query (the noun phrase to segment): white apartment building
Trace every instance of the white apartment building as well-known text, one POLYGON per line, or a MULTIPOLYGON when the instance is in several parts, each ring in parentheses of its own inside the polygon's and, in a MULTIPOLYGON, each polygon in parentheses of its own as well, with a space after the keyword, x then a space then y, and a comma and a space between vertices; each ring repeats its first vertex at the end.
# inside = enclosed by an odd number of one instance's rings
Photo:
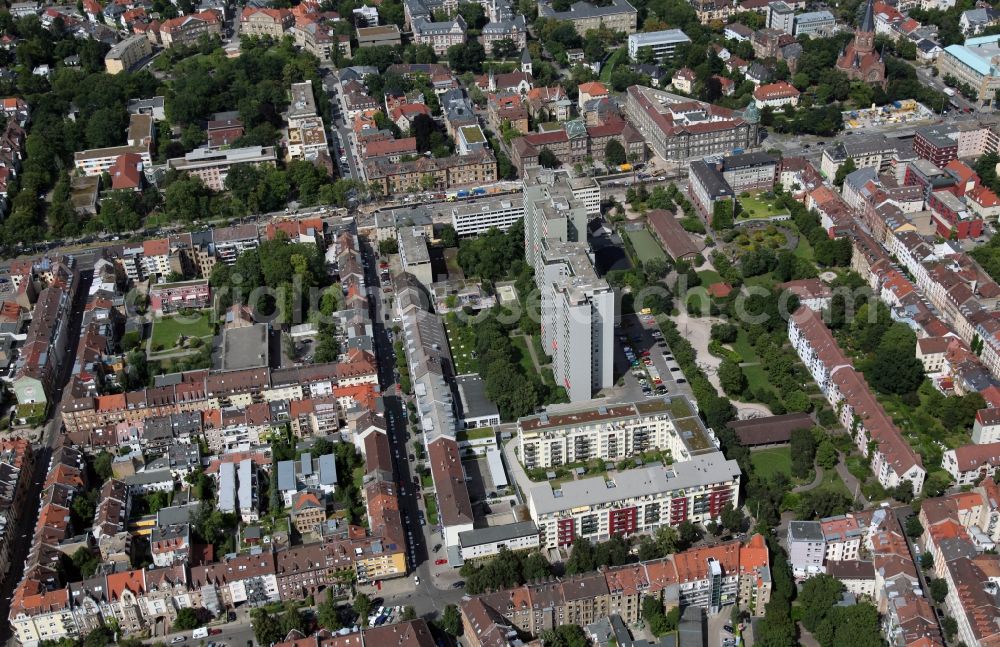
POLYGON ((411 274, 426 287, 430 286, 433 281, 433 271, 426 237, 422 228, 416 227, 403 226, 397 230, 398 246, 402 270, 411 274))
POLYGON ((452 224, 459 237, 480 235, 494 228, 505 231, 524 217, 524 201, 522 196, 506 196, 483 200, 467 201, 452 208, 452 224))
POLYGON ((542 338, 546 353, 552 356, 555 379, 566 389, 571 401, 589 400, 593 392, 613 384, 613 355, 615 308, 614 292, 607 282, 596 275, 586 242, 586 234, 590 211, 574 194, 578 192, 592 200, 594 180, 574 185, 567 174, 532 169, 525 178, 524 205, 526 258, 535 270, 536 284, 541 292, 542 338))
POLYGON ((586 242, 586 229, 589 215, 594 212, 589 211, 587 205, 578 198, 572 187, 572 181, 566 173, 560 173, 540 168, 527 170, 524 181, 523 200, 525 227, 526 259, 533 267, 537 278, 540 273, 543 240, 572 241, 586 242))
POLYGON ((720 451, 714 451, 671 466, 656 464, 595 477, 579 479, 554 486, 547 482, 534 485, 526 491, 530 515, 540 529, 543 546, 568 546, 578 537, 585 537, 593 541, 607 540, 612 535, 624 536, 651 532, 662 526, 675 526, 686 520, 699 523, 717 518, 727 503, 738 505, 738 494, 741 471, 736 461, 726 459, 720 451))
POLYGON ((819 520, 825 544, 825 558, 827 562, 834 561, 857 560, 864 534, 864 530, 853 515, 840 515, 819 520))
POLYGON ((154 118, 147 114, 130 114, 126 141, 126 145, 113 147, 87 150, 74 153, 74 167, 87 176, 97 176, 108 171, 116 162, 120 156, 128 154, 136 154, 140 156, 144 169, 153 165, 150 150, 155 138, 154 118))
POLYGON ((795 577, 800 579, 810 577, 824 572, 823 567, 826 551, 824 538, 820 522, 816 521, 790 521, 787 531, 787 543, 789 555, 789 561, 795 577))
POLYGON ((926 475, 920 456, 909 445, 896 425, 875 398, 863 376, 846 358, 820 316, 809 308, 801 307, 788 321, 789 338, 793 346, 831 405, 838 414, 840 421, 851 433, 859 450, 870 462, 873 473, 884 488, 894 488, 907 481, 912 485, 914 492, 920 492, 926 475))
POLYGON ((541 327, 543 346, 553 359, 553 369, 556 382, 564 387, 573 402, 591 399, 593 393, 614 383, 613 366, 615 311, 615 294, 607 281, 598 277, 584 244, 544 241, 542 274, 536 278, 541 294, 541 327))
POLYGON ((697 415, 696 410, 684 396, 666 396, 627 404, 613 405, 596 405, 592 402, 583 408, 523 417, 517 422, 519 449, 522 462, 528 468, 546 468, 598 458, 609 461, 616 461, 651 450, 668 450, 675 462, 690 460, 692 454, 716 449, 714 440, 697 415))
POLYGON ((988 408, 977 411, 972 433, 972 442, 976 444, 990 444, 1000 442, 1000 409, 994 408, 988 408))
POLYGON ((585 208, 588 215, 595 216, 600 215, 601 192, 599 184, 595 178, 581 177, 576 178, 568 178, 568 182, 574 199, 585 208))

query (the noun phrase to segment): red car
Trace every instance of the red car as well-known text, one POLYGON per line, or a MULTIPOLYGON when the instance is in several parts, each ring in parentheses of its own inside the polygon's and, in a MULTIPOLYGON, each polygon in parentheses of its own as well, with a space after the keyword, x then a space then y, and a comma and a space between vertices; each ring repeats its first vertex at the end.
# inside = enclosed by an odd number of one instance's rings
POLYGON ((435 561, 435 565, 442 565, 447 564, 448 560, 443 558, 442 559, 438 559, 435 561))

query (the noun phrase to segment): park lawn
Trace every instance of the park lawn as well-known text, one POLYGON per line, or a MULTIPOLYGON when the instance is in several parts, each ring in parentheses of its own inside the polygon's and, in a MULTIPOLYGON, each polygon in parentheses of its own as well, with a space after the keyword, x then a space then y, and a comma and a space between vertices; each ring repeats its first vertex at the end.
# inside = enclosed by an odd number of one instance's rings
POLYGON ((788 215, 788 210, 777 206, 774 199, 769 200, 763 198, 761 194, 752 194, 748 197, 741 197, 737 199, 742 207, 742 210, 737 219, 748 219, 769 218, 781 215, 788 215))
POLYGON ((755 473, 762 478, 768 478, 778 473, 783 473, 787 476, 791 477, 791 447, 781 447, 777 448, 754 451, 750 453, 751 461, 755 473))
POLYGON ((775 391, 774 387, 770 383, 757 355, 755 350, 750 342, 744 329, 740 328, 736 341, 731 344, 734 351, 740 356, 741 362, 750 364, 752 365, 742 367, 745 376, 751 391, 757 390, 762 387, 775 391))
POLYGON ((428 523, 435 525, 438 523, 438 518, 437 503, 434 494, 427 494, 423 496, 426 509, 428 523))
POLYGON ((771 272, 769 272, 764 274, 744 279, 744 285, 748 287, 753 286, 759 286, 770 291, 775 286, 776 282, 771 272))
POLYGON ((835 469, 824 469, 823 479, 819 488, 843 493, 850 497, 854 498, 854 493, 849 490, 835 469))
POLYGON ((536 374, 537 372, 529 352, 523 335, 512 335, 511 341, 518 354, 517 360, 524 374, 529 375, 536 374))
POLYGON ((651 260, 659 260, 666 261, 667 257, 662 248, 650 232, 646 229, 634 231, 627 231, 626 233, 634 249, 639 261, 644 264, 651 260))
POLYGON ((718 272, 714 270, 703 270, 697 272, 698 275, 702 282, 702 286, 706 288, 715 283, 720 283, 725 282, 718 272))
POLYGON ((610 82, 612 72, 622 59, 627 56, 627 48, 622 47, 609 57, 608 61, 601 70, 600 80, 605 83, 610 82))
POLYGON ((459 280, 464 279, 464 273, 458 262, 458 248, 446 248, 443 252, 443 256, 450 279, 455 280, 459 280))
POLYGON ((476 340, 472 329, 466 326, 452 324, 446 320, 445 326, 451 352, 454 361, 457 374, 474 373, 478 371, 478 364, 473 355, 476 340))
POLYGON ((161 347, 164 351, 174 348, 181 336, 206 338, 212 336, 213 330, 210 311, 200 311, 198 318, 170 316, 157 319, 153 322, 152 337, 152 343, 154 347, 161 347))
POLYGON ((815 256, 814 251, 809 241, 804 237, 806 236, 799 235, 798 242, 794 250, 795 256, 814 263, 815 261, 815 256))

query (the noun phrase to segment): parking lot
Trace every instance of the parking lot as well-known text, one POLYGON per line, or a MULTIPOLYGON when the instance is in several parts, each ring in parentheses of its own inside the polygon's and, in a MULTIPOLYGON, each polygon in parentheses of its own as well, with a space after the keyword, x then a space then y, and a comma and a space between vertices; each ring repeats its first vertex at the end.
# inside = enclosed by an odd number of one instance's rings
POLYGON ((615 357, 615 375, 622 378, 622 385, 603 390, 603 395, 614 401, 634 401, 658 395, 681 395, 691 396, 691 390, 667 343, 663 339, 653 316, 629 314, 622 316, 621 324, 616 330, 615 357))

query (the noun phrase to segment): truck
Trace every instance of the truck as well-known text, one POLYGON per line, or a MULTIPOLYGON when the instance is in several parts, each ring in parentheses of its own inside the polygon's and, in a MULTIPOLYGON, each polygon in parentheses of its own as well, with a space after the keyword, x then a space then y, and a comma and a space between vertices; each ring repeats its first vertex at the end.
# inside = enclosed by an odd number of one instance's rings
POLYGON ((209 634, 209 631, 207 627, 200 627, 192 631, 192 639, 198 639, 207 638, 209 634))
POLYGON ((621 172, 627 172, 632 170, 632 165, 628 163, 623 164, 619 165, 618 170, 621 172))
POLYGON ((947 96, 951 97, 955 96, 956 93, 954 89, 949 87, 945 87, 943 91, 947 96))
POLYGON ((456 194, 458 198, 464 198, 469 196, 469 192, 468 191, 463 189, 464 190, 459 190, 456 194))

